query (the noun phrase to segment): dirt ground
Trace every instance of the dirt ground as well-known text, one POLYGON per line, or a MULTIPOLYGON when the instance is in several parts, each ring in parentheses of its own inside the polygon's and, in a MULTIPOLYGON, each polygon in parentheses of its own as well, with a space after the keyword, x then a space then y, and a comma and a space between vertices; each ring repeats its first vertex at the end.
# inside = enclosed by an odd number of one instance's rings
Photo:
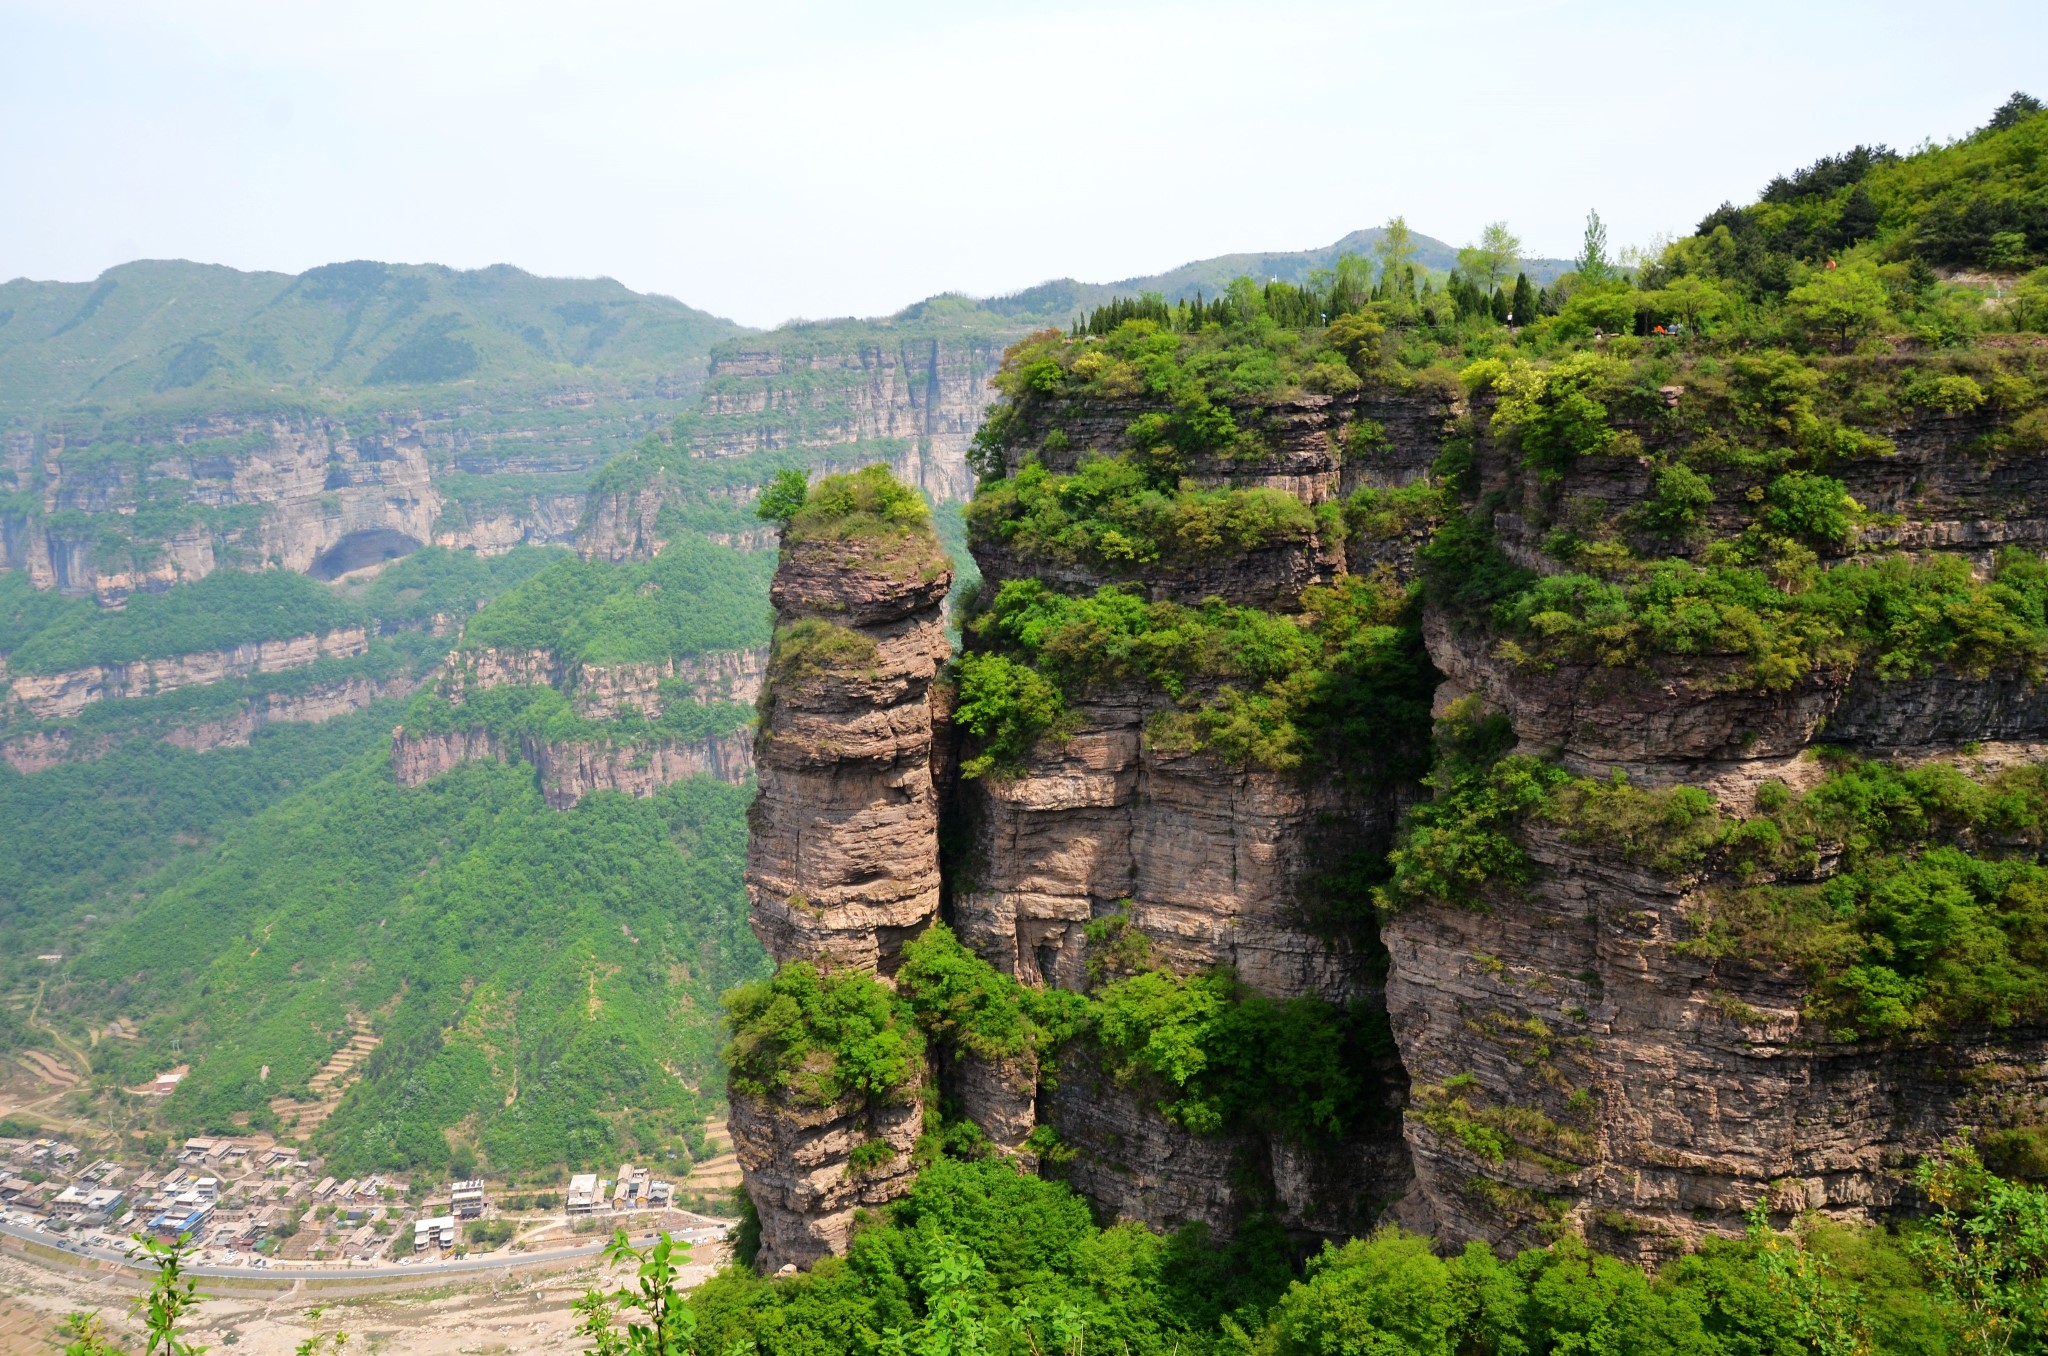
MULTIPOLYGON (((512 1356, 580 1350, 571 1303, 601 1276, 596 1266, 456 1281, 446 1286, 380 1295, 339 1297, 302 1288, 271 1295, 229 1295, 206 1300, 190 1323, 186 1338, 211 1348, 214 1356, 285 1356, 317 1333, 348 1332, 347 1356, 512 1356)), ((127 1311, 135 1291, 74 1273, 40 1266, 11 1255, 0 1255, 0 1356, 52 1356, 62 1348, 57 1332, 67 1313, 96 1309, 115 1333, 135 1340, 141 1329, 127 1311)), ((685 1288, 700 1282, 725 1261, 722 1247, 704 1245, 683 1277, 685 1288)), ((627 1278, 621 1271, 606 1283, 614 1288, 627 1278)))

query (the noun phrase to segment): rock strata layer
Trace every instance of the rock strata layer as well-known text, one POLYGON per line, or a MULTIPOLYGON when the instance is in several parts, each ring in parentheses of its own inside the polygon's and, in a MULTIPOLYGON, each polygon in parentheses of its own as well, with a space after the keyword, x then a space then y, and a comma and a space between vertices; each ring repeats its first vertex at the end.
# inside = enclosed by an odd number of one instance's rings
POLYGON ((368 652, 368 635, 362 627, 349 627, 318 635, 308 635, 277 641, 252 642, 220 650, 161 659, 99 665, 53 674, 5 674, 14 699, 36 720, 60 720, 73 717, 97 701, 155 695, 183 688, 307 667, 324 659, 352 658, 368 652))

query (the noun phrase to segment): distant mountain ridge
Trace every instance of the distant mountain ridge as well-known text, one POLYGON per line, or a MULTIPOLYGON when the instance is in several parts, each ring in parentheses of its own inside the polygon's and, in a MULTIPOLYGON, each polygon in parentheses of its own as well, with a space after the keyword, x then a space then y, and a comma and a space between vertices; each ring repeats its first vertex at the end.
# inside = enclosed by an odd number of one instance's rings
POLYGON ((0 285, 0 413, 21 417, 82 404, 203 404, 216 393, 259 391, 331 402, 365 390, 481 382, 492 388, 601 380, 621 388, 695 387, 712 346, 745 328, 669 298, 633 292, 611 279, 545 279, 504 264, 472 271, 361 260, 324 265, 295 276, 179 261, 143 261, 112 267, 90 284, 15 280, 0 285))
MULTIPOLYGON (((636 292, 609 278, 547 278, 502 264, 476 270, 358 260, 323 265, 297 275, 178 261, 139 260, 112 267, 90 283, 41 282, 20 277, 0 285, 0 420, 40 417, 69 407, 187 407, 256 392, 325 404, 405 402, 405 392, 456 387, 495 390, 599 385, 622 397, 686 398, 703 379, 713 350, 722 343, 763 333, 662 295, 636 292)), ((1237 275, 1294 282, 1350 253, 1370 256, 1385 230, 1375 226, 1313 250, 1225 254, 1150 275, 1097 284, 1062 278, 998 298, 959 298, 994 323, 1066 322, 1074 311, 1120 296, 1159 291, 1170 300, 1219 292, 1237 275)), ((1437 271, 1455 267, 1456 247, 1416 234, 1416 262, 1437 271)), ((924 314, 938 297, 853 323, 878 326, 924 314)), ((1570 267, 1568 260, 1532 259, 1524 263, 1534 281, 1545 283, 1570 267)))

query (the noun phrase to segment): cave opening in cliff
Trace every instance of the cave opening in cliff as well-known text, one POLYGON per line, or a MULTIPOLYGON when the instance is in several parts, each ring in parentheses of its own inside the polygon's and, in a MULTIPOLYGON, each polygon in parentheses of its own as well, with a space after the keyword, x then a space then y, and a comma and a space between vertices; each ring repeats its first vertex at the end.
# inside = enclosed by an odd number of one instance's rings
POLYGON ((422 549, 424 543, 408 534, 391 529, 369 529, 348 534, 314 559, 308 572, 316 579, 331 581, 351 572, 390 561, 422 549))

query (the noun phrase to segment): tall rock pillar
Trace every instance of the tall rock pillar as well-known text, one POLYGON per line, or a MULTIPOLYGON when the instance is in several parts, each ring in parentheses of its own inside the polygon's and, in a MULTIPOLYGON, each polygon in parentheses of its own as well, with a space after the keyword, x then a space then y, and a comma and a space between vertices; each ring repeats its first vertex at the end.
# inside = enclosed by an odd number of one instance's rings
MULTIPOLYGON (((919 500, 876 467, 855 475, 827 478, 786 528, 772 594, 777 623, 755 752, 760 789, 751 813, 746 879, 753 927, 779 968, 806 962, 828 976, 862 972, 889 983, 901 946, 931 923, 939 907, 938 803, 932 776, 931 683, 950 653, 941 611, 953 573, 919 500)), ((855 1210, 899 1196, 911 1180, 909 1151, 921 1129, 922 1072, 888 1099, 850 1098, 826 1106, 784 1092, 755 1097, 734 1091, 731 1122, 735 1147, 762 1224, 761 1266, 768 1271, 844 1250, 855 1210)))

